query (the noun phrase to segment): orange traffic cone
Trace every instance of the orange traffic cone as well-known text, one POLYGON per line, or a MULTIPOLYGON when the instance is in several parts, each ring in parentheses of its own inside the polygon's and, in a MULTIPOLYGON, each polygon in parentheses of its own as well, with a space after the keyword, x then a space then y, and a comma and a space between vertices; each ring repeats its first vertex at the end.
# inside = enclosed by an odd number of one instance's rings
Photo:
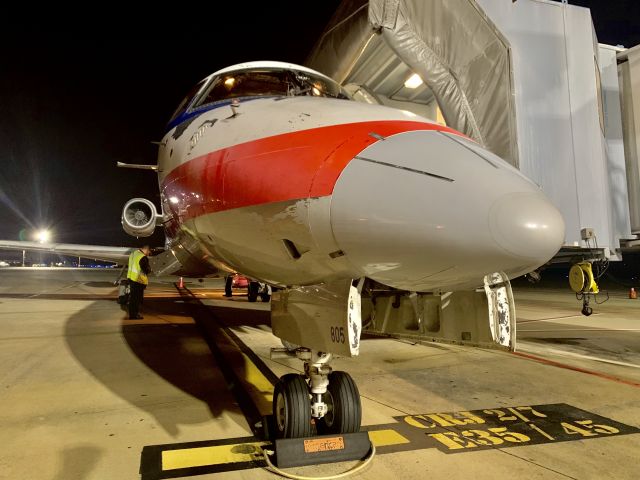
POLYGON ((179 289, 183 289, 185 288, 184 285, 183 277, 180 277, 179 283, 178 286, 179 289))
POLYGON ((637 299, 637 293, 633 287, 631 287, 629 293, 629 299, 637 299))

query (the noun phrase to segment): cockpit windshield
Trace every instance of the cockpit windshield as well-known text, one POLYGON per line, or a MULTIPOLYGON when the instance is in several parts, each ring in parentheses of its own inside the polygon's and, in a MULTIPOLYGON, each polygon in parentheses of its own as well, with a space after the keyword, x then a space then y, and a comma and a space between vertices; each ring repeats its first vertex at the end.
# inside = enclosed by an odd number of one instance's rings
POLYGON ((171 117, 169 123, 171 123, 182 114, 185 112, 192 100, 200 90, 203 86, 206 80, 207 79, 199 81, 197 85, 193 87, 189 93, 185 96, 176 109, 171 117))
POLYGON ((345 99, 350 99, 349 95, 336 83, 313 73, 287 69, 255 68, 257 69, 242 70, 219 75, 212 79, 208 88, 192 108, 198 108, 225 100, 261 96, 299 96, 304 95, 345 99))

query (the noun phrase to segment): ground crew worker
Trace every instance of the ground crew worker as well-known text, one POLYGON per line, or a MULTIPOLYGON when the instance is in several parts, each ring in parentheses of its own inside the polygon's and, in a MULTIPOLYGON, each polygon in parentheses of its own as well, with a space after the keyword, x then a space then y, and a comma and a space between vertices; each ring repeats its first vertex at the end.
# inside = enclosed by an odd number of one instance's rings
POLYGON ((133 251, 129 256, 128 271, 127 277, 129 281, 130 290, 128 308, 129 306, 129 319, 140 319, 144 318, 139 313, 139 307, 142 302, 144 290, 149 281, 147 276, 151 271, 148 258, 150 247, 145 245, 139 249, 133 251))

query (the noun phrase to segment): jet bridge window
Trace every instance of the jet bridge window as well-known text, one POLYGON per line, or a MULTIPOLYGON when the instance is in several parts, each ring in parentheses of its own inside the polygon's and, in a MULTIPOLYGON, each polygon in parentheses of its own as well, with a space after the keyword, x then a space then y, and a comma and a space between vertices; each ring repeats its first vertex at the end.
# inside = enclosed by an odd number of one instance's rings
POLYGON ((268 70, 263 69, 232 72, 221 75, 213 79, 207 91, 197 103, 195 108, 235 98, 243 98, 261 96, 295 96, 299 95, 324 96, 349 99, 348 94, 337 84, 321 77, 305 72, 300 72, 289 70, 268 70))

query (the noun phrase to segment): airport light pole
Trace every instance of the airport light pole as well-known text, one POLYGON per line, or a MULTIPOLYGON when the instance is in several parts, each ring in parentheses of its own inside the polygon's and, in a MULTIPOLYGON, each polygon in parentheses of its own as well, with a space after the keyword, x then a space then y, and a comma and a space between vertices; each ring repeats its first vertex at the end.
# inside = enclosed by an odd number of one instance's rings
POLYGON ((25 251, 23 248, 22 253, 22 267, 25 267, 26 249, 25 251))

